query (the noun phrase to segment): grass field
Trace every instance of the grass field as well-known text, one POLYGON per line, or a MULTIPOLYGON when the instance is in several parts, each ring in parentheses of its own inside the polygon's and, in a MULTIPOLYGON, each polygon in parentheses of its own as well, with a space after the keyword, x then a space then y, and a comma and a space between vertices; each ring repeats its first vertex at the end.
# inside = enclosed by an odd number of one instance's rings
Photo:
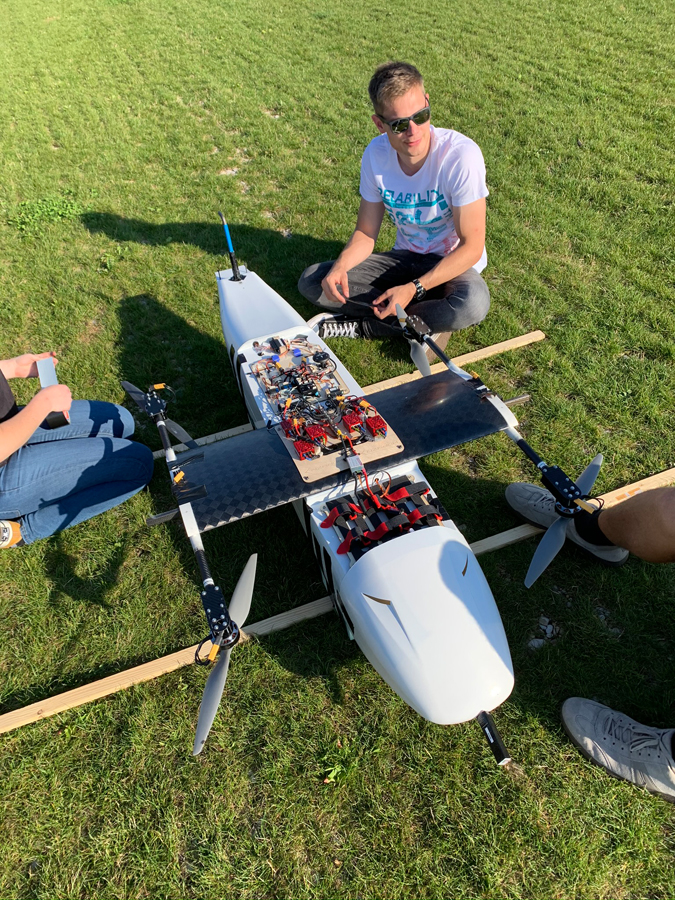
MULTIPOLYGON (((6 0, 0 7, 0 356, 54 348, 73 395, 124 402, 119 380, 169 382, 179 393, 170 415, 197 436, 244 423, 245 415, 222 345, 213 272, 227 263, 217 209, 227 212, 239 256, 306 316, 311 311, 294 286, 305 265, 334 256, 351 232, 357 207, 360 154, 373 133, 365 87, 376 63, 401 56, 425 73, 435 121, 471 135, 483 149, 489 175, 487 271, 494 306, 483 325, 451 338, 452 355, 542 327, 548 341, 478 365, 483 380, 506 397, 528 390, 533 402, 520 410, 524 434, 541 453, 576 475, 598 450, 606 457, 597 488, 603 492, 675 464, 672 399, 675 388, 674 23, 668 0, 446 2, 418 8, 402 2, 213 0, 6 0)), ((588 765, 566 739, 557 716, 568 695, 595 697, 653 725, 675 726, 674 568, 631 561, 620 571, 602 570, 568 547, 529 592, 521 585, 534 544, 527 542, 481 559, 504 621, 517 674, 514 694, 494 715, 522 774, 498 771, 475 723, 444 729, 421 720, 380 681, 333 615, 239 648, 206 753, 192 759, 192 736, 205 675, 195 667, 0 738, 0 896, 13 898, 352 897, 666 898, 675 895, 673 807, 588 765), (562 626, 562 637, 535 654, 526 648, 542 613, 562 626)), ((204 634, 193 557, 177 526, 146 529, 145 516, 171 506, 165 470, 160 465, 149 490, 118 509, 45 542, 0 556, 0 661, 3 712, 192 644, 204 634)), ((261 553, 252 622, 324 595, 319 573, 292 510, 282 509, 207 535, 206 545, 218 582, 228 592, 251 551, 261 553)), ((535 474, 507 439, 498 436, 424 460, 423 470, 471 541, 517 524, 502 499, 505 483, 535 474)), ((337 351, 362 385, 411 369, 406 353, 395 343, 334 342, 337 351)), ((142 423, 138 436, 156 449, 157 435, 142 423)))

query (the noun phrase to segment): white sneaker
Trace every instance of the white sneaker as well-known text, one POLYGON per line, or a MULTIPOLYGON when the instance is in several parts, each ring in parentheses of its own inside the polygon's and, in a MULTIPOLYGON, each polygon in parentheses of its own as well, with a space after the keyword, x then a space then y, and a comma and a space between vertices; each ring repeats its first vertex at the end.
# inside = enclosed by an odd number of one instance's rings
POLYGON ((566 700, 562 707, 561 716, 566 732, 584 756, 606 769, 611 775, 643 787, 671 802, 675 802, 675 762, 672 743, 675 729, 665 730, 650 728, 597 702, 577 697, 566 700))
POLYGON ((328 312, 321 312, 308 320, 307 323, 313 331, 318 334, 320 326, 326 321, 335 318, 335 314, 328 312))
MULTIPOLYGON (((548 528, 559 517, 555 509, 555 498, 543 487, 527 483, 515 483, 507 486, 505 493, 506 501, 516 513, 527 522, 539 527, 548 528)), ((597 545, 584 540, 577 532, 574 519, 569 519, 565 536, 604 564, 610 566, 619 566, 624 564, 629 556, 629 551, 615 545, 597 545)))

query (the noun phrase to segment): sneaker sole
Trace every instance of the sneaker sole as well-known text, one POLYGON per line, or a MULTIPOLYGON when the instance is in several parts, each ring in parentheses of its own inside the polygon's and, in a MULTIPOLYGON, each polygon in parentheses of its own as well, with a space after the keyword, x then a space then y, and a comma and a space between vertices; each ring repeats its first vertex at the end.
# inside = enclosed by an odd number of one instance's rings
POLYGON ((665 800, 670 803, 675 804, 675 797, 650 788, 644 785, 639 785, 631 780, 612 771, 600 763, 581 745, 570 731, 561 714, 561 722, 565 732, 572 743, 581 754, 581 755, 598 768, 602 769, 605 773, 616 780, 623 781, 630 784, 639 789, 643 789, 653 795, 665 800))

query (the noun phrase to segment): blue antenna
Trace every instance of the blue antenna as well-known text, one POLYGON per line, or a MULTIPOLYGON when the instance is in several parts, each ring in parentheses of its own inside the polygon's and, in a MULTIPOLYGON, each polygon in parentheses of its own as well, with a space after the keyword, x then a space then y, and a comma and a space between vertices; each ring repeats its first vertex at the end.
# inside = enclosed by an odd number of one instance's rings
POLYGON ((228 225, 222 212, 219 211, 219 215, 223 224, 225 234, 230 258, 233 275, 231 280, 237 281, 241 281, 243 280, 240 274, 237 263, 230 233, 228 225))

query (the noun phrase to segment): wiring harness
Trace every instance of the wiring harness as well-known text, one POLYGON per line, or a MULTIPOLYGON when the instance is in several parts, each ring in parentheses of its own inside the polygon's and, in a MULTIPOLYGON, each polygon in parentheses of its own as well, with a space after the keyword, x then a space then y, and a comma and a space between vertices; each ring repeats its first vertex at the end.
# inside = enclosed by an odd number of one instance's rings
POLYGON ((278 410, 280 424, 286 437, 291 441, 300 460, 315 458, 327 453, 341 453, 348 457, 356 454, 355 445, 385 437, 387 433, 387 424, 373 406, 362 397, 346 394, 336 374, 337 363, 320 345, 311 344, 303 335, 289 341, 272 337, 265 343, 253 345, 261 359, 250 366, 251 373, 257 378, 271 405, 278 410))

